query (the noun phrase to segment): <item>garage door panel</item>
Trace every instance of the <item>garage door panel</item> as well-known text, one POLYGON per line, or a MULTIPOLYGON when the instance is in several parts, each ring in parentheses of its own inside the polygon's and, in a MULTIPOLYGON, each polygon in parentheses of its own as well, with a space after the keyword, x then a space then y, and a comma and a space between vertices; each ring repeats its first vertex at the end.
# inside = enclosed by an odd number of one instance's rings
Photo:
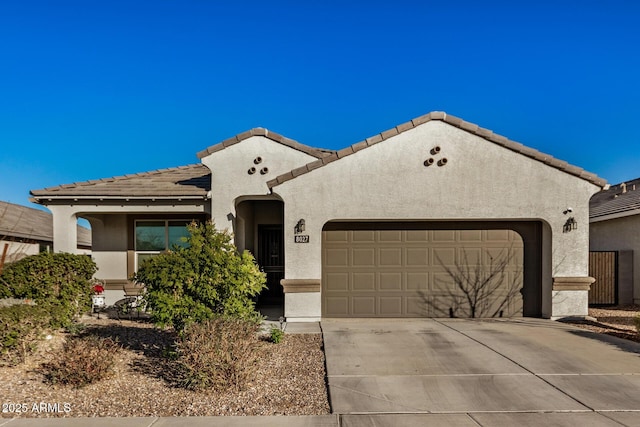
POLYGON ((458 241, 465 242, 478 242, 482 240, 482 230, 462 230, 457 233, 459 233, 458 237, 458 241))
POLYGON ((430 309, 430 305, 426 302, 424 298, 417 296, 412 297, 406 297, 406 317, 435 317, 430 309))
POLYGON ((323 237, 326 241, 331 242, 339 242, 348 243, 348 239, 351 234, 349 231, 333 231, 330 233, 328 233, 323 237))
POLYGON ((521 291, 523 279, 523 241, 517 232, 508 229, 492 230, 462 229, 457 230, 439 229, 395 229, 383 230, 375 229, 323 231, 323 266, 322 291, 323 317, 448 317, 452 314, 458 317, 471 317, 473 307, 478 318, 500 313, 504 316, 522 315, 523 303, 521 291), (507 260, 506 265, 487 283, 487 276, 507 260), (467 295, 471 295, 476 302, 469 304, 467 295))
POLYGON ((350 280, 348 272, 344 272, 340 273, 327 273, 326 278, 326 290, 330 292, 347 292, 351 289, 349 289, 350 280))
POLYGON ((325 250, 325 262, 328 267, 343 266, 347 266, 350 264, 349 259, 349 250, 346 248, 330 248, 325 250))
POLYGON ((424 291, 428 290, 429 286, 429 273, 425 272, 406 272, 406 290, 411 291, 424 291))
POLYGON ((367 273, 359 272, 353 272, 352 275, 353 290, 358 291, 376 291, 376 274, 372 272, 365 272, 367 273))
POLYGON ((402 267, 402 250, 401 246, 396 248, 383 248, 379 249, 379 256, 378 265, 381 267, 402 267))
POLYGON ((370 317, 376 317, 376 296, 355 296, 351 298, 352 305, 352 309, 353 314, 357 316, 370 317))
POLYGON ((401 291, 403 288, 403 278, 401 272, 395 272, 391 273, 381 272, 379 275, 379 291, 401 291))
POLYGON ((325 315, 328 317, 347 317, 351 315, 351 311, 349 305, 349 297, 345 296, 337 297, 334 296, 330 297, 326 297, 325 310, 325 315))
POLYGON ((375 241, 375 232, 371 230, 356 230, 351 233, 351 237, 350 241, 353 243, 370 243, 375 241))
POLYGON ((378 298, 378 308, 377 312, 382 316, 395 317, 401 317, 403 312, 402 307, 402 297, 397 296, 395 297, 389 297, 383 296, 378 298))
POLYGON ((456 263, 456 249, 448 247, 440 247, 432 249, 433 255, 433 259, 432 263, 435 264, 445 266, 454 266, 456 263))
POLYGON ((399 230, 383 230, 378 232, 378 241, 381 242, 402 242, 403 240, 403 232, 399 230))
POLYGON ((406 233, 406 241, 409 242, 423 242, 430 241, 430 231, 428 230, 407 230, 406 233))
POLYGON ((376 263, 376 252, 374 248, 354 248, 352 251, 353 262, 352 263, 353 266, 362 266, 375 267, 376 263))
POLYGON ((423 266, 429 264, 429 252, 428 248, 424 247, 410 247, 406 249, 406 266, 423 266))
POLYGON ((498 242, 513 241, 510 237, 512 233, 510 233, 510 230, 486 230, 487 236, 486 240, 489 242, 498 242))
POLYGON ((455 240, 456 234, 455 230, 433 230, 432 233, 433 235, 432 240, 435 242, 454 242, 455 240))

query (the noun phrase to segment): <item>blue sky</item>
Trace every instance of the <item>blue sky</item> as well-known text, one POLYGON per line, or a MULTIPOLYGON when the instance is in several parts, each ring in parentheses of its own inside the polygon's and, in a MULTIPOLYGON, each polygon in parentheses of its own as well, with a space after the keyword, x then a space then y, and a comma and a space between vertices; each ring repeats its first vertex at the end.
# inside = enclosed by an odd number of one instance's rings
POLYGON ((196 152, 245 130, 261 126, 312 146, 339 149, 435 109, 452 114, 598 174, 613 184, 640 176, 640 1, 598 1, 425 1, 221 2, 198 0, 110 1, 0 1, 0 200, 28 205, 29 190, 73 182, 197 163, 196 152))

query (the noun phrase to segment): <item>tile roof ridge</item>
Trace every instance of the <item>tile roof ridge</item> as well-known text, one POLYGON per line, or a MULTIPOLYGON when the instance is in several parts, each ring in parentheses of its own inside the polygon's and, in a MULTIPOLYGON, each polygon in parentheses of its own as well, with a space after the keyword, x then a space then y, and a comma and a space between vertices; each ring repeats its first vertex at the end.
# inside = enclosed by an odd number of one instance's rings
POLYGON ((331 162, 352 154, 409 130, 431 121, 441 121, 511 150, 592 183, 603 188, 607 187, 606 180, 569 163, 507 138, 492 131, 442 111, 433 111, 423 115, 372 136, 327 156, 296 169, 296 174, 291 171, 278 176, 266 183, 270 189, 289 180, 323 166, 331 162))
POLYGON ((317 158, 321 158, 334 151, 315 147, 303 144, 297 141, 262 127, 256 127, 226 139, 203 150, 197 153, 197 157, 200 159, 214 153, 241 142, 254 136, 262 136, 269 139, 317 158))

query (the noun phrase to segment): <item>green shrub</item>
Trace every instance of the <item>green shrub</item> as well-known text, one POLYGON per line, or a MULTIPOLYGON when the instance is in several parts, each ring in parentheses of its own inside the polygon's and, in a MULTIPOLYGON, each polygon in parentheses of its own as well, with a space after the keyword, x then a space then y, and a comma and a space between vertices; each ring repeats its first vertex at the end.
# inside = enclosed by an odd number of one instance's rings
POLYGON ((51 317, 46 309, 40 306, 20 304, 4 307, 0 307, 0 366, 12 366, 24 361, 25 357, 37 347, 37 342, 50 325, 51 321, 51 317))
POLYGON ((284 331, 276 326, 272 326, 270 330, 270 339, 272 342, 277 344, 281 342, 281 341, 284 336, 284 331))
POLYGON ((182 333, 176 345, 178 371, 180 375, 178 382, 184 387, 194 390, 209 389, 220 391, 231 389, 237 391, 244 389, 250 379, 254 377, 257 369, 258 341, 257 332, 260 324, 250 320, 227 318, 211 318, 201 323, 194 323, 188 326, 182 333))
POLYGON ((54 361, 42 365, 44 375, 47 381, 53 384, 61 384, 81 387, 95 382, 105 378, 111 373, 115 362, 115 357, 121 347, 114 340, 107 338, 100 338, 93 336, 81 337, 73 337, 67 340, 60 354, 56 356, 54 361))
POLYGON ((171 251, 165 252, 142 263, 135 277, 136 282, 146 285, 145 300, 152 313, 154 322, 161 326, 174 326, 177 330, 181 330, 190 323, 203 321, 217 315, 231 316, 246 319, 257 319, 260 315, 256 312, 253 298, 265 287, 266 279, 249 252, 239 253, 231 241, 229 232, 216 230, 214 224, 209 222, 204 224, 192 224, 188 226, 190 235, 187 239, 188 247, 176 247, 171 251))
POLYGON ((37 255, 30 256, 11 264, 5 266, 0 277, 0 294, 18 298, 26 298, 31 299, 39 306, 44 307, 50 312, 52 327, 67 326, 77 315, 88 311, 91 307, 91 278, 97 270, 96 264, 89 256, 60 253, 42 253, 37 255))

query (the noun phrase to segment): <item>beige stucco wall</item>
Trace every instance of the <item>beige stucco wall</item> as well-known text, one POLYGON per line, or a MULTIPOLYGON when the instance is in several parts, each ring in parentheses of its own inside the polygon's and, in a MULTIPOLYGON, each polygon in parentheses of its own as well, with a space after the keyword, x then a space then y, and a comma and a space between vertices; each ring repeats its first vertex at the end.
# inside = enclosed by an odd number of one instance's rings
POLYGON ((317 159, 307 154, 274 141, 264 136, 253 136, 237 144, 233 145, 204 157, 200 160, 212 171, 212 188, 211 192, 212 206, 212 217, 218 228, 233 230, 236 213, 236 204, 244 199, 268 198, 270 192, 266 182, 295 168, 317 159), (249 174, 248 170, 254 166, 256 170, 255 174, 249 174), (264 174, 260 172, 264 167, 268 167, 268 173, 264 174), (257 165, 254 160, 259 157, 263 160, 257 165))
POLYGON ((633 251, 633 302, 640 305, 640 257, 637 255, 640 254, 640 215, 634 215, 618 218, 610 219, 605 221, 593 222, 590 225, 590 250, 595 251, 614 251, 629 250, 633 251))
POLYGON ((9 263, 14 262, 27 256, 34 255, 38 254, 40 245, 37 243, 26 243, 4 240, 0 240, 0 254, 2 254, 6 244, 7 248, 5 263, 9 263))
MULTIPOLYGON (((552 244, 543 244, 543 257, 550 264, 543 268, 543 316, 554 317, 551 287, 553 277, 588 276, 588 199, 600 188, 590 183, 439 121, 432 121, 277 186, 272 190, 285 201, 286 279, 317 279, 321 277, 321 231, 325 223, 332 220, 540 220, 549 229, 544 233, 552 244), (293 245, 295 223, 303 217, 306 221, 306 234, 310 235, 310 243, 293 245), (567 233, 561 229, 568 217, 562 212, 569 207, 573 209, 572 215, 578 223, 578 229, 567 233), (424 166, 423 161, 432 157, 437 161, 446 157, 446 166, 424 166), (429 150, 438 145, 442 150, 436 155, 431 155, 429 150)), ((586 304, 579 314, 586 314, 586 304)))

